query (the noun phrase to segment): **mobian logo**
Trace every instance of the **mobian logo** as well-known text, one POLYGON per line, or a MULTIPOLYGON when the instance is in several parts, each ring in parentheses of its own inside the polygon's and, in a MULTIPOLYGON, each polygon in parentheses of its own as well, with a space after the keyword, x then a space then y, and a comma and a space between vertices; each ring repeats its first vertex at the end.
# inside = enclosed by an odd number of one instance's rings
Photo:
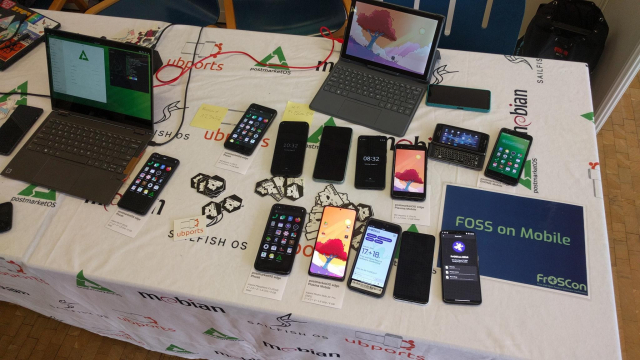
POLYGON ((276 350, 284 352, 296 352, 307 353, 321 357, 334 357, 339 358, 341 357, 339 353, 328 353, 322 352, 312 349, 305 349, 298 347, 293 348, 287 347, 282 347, 275 345, 270 344, 265 341, 263 341, 264 346, 276 350))
MULTIPOLYGON (((272 64, 279 65, 288 66, 284 53, 280 46, 272 52, 263 58, 260 62, 266 64, 272 64), (270 62, 276 57, 277 62, 270 62)), ((278 73, 283 74, 289 75, 292 73, 289 69, 281 67, 267 67, 258 63, 256 63, 249 71, 257 71, 278 73)))
POLYGON ((196 309, 200 309, 208 311, 226 313, 223 308, 199 303, 195 303, 194 301, 190 299, 184 300, 177 297, 170 297, 160 296, 153 294, 139 291, 138 293, 145 299, 161 301, 170 304, 179 304, 188 307, 192 307, 196 309))
MULTIPOLYGON (((336 126, 335 122, 332 116, 326 122, 322 125, 313 133, 309 137, 307 141, 309 143, 313 144, 317 144, 321 141, 320 140, 323 130, 325 126, 336 126)), ((307 144, 307 148, 313 149, 317 149, 320 147, 317 145, 311 145, 307 144)))
POLYGON ((147 327, 161 330, 169 332, 175 332, 176 330, 171 328, 167 328, 158 324, 158 323, 155 319, 141 315, 117 310, 113 310, 120 314, 117 318, 122 321, 135 325, 139 327, 147 327))
POLYGON ((46 190, 42 189, 38 190, 38 185, 30 184, 16 195, 23 197, 14 197, 10 200, 13 202, 18 202, 32 204, 47 207, 56 207, 56 191, 52 189, 48 189, 46 190), (38 199, 40 200, 33 200, 38 199))
POLYGON ((204 334, 214 338, 222 340, 235 341, 244 341, 240 339, 239 338, 230 336, 223 333, 219 331, 212 327, 203 333, 204 334))
POLYGON ((518 126, 527 127, 532 123, 525 117, 528 116, 528 99, 527 90, 520 90, 516 89, 514 92, 514 102, 508 105, 514 109, 509 113, 514 116, 513 122, 518 126))
MULTIPOLYGON (((328 61, 326 62, 325 62, 322 68, 322 72, 326 72, 327 70, 327 66, 329 66, 329 72, 331 72, 332 71, 335 64, 332 62, 328 61)), ((316 67, 315 71, 320 71, 320 65, 324 61, 320 60, 318 62, 318 67, 316 67)), ((263 60, 262 62, 264 62, 263 60)))
POLYGON ((193 352, 191 352, 174 344, 170 344, 166 349, 166 351, 169 351, 177 353, 186 354, 197 354, 193 352))
POLYGON ((83 269, 77 274, 76 281, 77 287, 83 289, 95 291, 107 294, 121 296, 113 291, 93 281, 86 278, 83 273, 83 269))
MULTIPOLYGON (((425 357, 420 355, 415 355, 409 351, 403 351, 394 349, 389 347, 376 345, 368 344, 359 340, 352 340, 345 338, 346 343, 356 344, 364 348, 370 349, 372 351, 383 351, 390 354, 394 354, 398 356, 405 356, 409 359, 421 360, 425 360, 425 357)), ((402 346, 401 348, 408 349, 413 349, 415 346, 412 340, 409 344, 409 347, 402 346)))
POLYGON ((46 281, 40 278, 33 276, 28 276, 25 272, 20 265, 11 260, 8 261, 0 256, 0 275, 8 276, 14 278, 18 278, 32 280, 48 285, 50 285, 46 281))
POLYGON ((534 191, 534 193, 539 193, 538 181, 538 177, 537 158, 533 158, 526 161, 523 168, 523 172, 522 177, 519 179, 519 183, 528 189, 534 191))
POLYGON ((81 55, 80 53, 79 59, 85 61, 89 61, 89 60, 84 50, 82 50, 81 55))

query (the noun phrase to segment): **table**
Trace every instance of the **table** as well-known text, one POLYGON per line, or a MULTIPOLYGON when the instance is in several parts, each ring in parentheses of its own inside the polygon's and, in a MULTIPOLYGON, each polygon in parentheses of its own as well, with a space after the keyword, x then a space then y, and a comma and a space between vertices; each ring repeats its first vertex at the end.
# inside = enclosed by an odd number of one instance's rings
MULTIPOLYGON (((594 195, 594 182, 588 175, 591 164, 598 161, 594 123, 587 119, 592 109, 588 72, 584 64, 443 50, 442 58, 433 80, 444 84, 489 89, 492 93, 492 112, 482 114, 421 106, 404 138, 427 140, 439 121, 488 133, 494 140, 501 127, 525 126, 535 140, 530 156, 534 161, 531 189, 519 184, 516 194, 581 204, 587 208, 588 255, 590 298, 584 299, 483 278, 483 305, 475 307, 445 305, 441 300, 441 279, 434 274, 429 305, 421 307, 392 300, 395 266, 390 277, 389 292, 379 300, 347 290, 341 310, 301 302, 313 242, 304 239, 281 302, 242 293, 259 244, 263 222, 274 200, 254 194, 255 182, 267 178, 277 130, 270 128, 246 176, 213 167, 223 150, 222 142, 250 103, 255 102, 284 112, 287 100, 308 104, 333 65, 316 70, 290 71, 261 68, 240 54, 221 57, 192 72, 185 124, 177 138, 164 148, 148 149, 179 158, 182 163, 140 233, 133 239, 104 228, 117 207, 110 203, 104 206, 0 177, 0 202, 12 200, 15 210, 13 231, 0 236, 0 299, 16 303, 75 326, 158 351, 189 358, 312 359, 319 357, 369 359, 621 358, 603 201, 594 195), (221 198, 235 194, 243 199, 243 207, 209 229, 208 237, 174 243, 170 232, 174 220, 198 214, 209 200, 189 187, 190 178, 200 172, 224 177, 228 185, 221 198), (217 132, 188 126, 202 102, 231 108, 217 132), (512 115, 515 92, 527 98, 527 115, 512 115)), ((272 62, 285 61, 290 65, 316 64, 325 57, 331 45, 326 39, 207 28, 200 39, 212 49, 241 50, 272 62)), ((42 11, 62 24, 62 29, 98 36, 117 37, 126 29, 138 31, 163 25, 156 22, 42 11)), ((437 234, 443 183, 477 186, 478 172, 430 161, 427 182, 431 186, 430 227, 418 226, 419 232, 437 234)), ((48 94, 45 49, 41 46, 2 74, 2 92, 22 84, 30 92, 48 94)), ((186 77, 172 85, 155 89, 156 141, 168 138, 176 129, 182 112, 186 77)), ((158 49, 165 63, 181 64, 189 60, 199 28, 175 25, 162 36, 158 49)), ((371 204, 376 218, 391 219, 389 192, 359 191, 353 188, 355 153, 351 151, 346 181, 335 189, 348 194, 350 202, 371 204)), ((315 195, 326 186, 310 179, 318 144, 309 143, 304 170, 305 195, 293 204, 311 209, 315 195)), ((335 124, 353 127, 354 137, 375 132, 334 118, 335 124)), ((316 112, 309 133, 316 132, 330 117, 316 112)), ((51 110, 47 99, 27 97, 28 104, 51 110)), ((0 168, 11 159, 2 157, 0 168)), ((337 51, 329 61, 337 61, 337 51)))

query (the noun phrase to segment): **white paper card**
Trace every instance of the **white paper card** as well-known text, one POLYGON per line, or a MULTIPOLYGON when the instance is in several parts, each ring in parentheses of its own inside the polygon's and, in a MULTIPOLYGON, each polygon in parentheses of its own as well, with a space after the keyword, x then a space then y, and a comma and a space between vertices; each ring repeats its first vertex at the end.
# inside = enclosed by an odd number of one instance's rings
POLYGON ((588 169, 589 173, 589 175, 590 179, 597 180, 601 180, 601 175, 599 170, 595 169, 588 169))
POLYGON ((275 274, 264 273, 252 270, 249 275, 248 279, 243 292, 251 295, 263 297, 276 300, 281 300, 285 289, 288 278, 287 276, 282 276, 275 274))
POLYGON ((481 173, 478 178, 477 187, 482 189, 495 190, 511 193, 515 193, 516 186, 511 186, 492 179, 488 178, 481 173))
POLYGON ((106 225, 106 228, 127 236, 132 238, 135 237, 140 230, 146 222, 149 217, 149 212, 147 215, 143 216, 136 214, 120 209, 118 209, 114 214, 106 225))
POLYGON ((253 160, 253 156, 249 157, 236 153, 228 151, 223 152, 215 165, 216 167, 227 170, 242 174, 246 174, 249 167, 253 160))
POLYGON ((427 194, 426 201, 422 202, 408 201, 393 200, 392 215, 392 223, 414 224, 424 226, 430 226, 430 209, 431 185, 427 185, 427 194))
POLYGON ((206 216, 197 216, 195 217, 191 217, 178 220, 174 220, 174 241, 179 241, 188 239, 194 237, 206 235, 206 229, 207 231, 206 222, 206 216))
POLYGON ((595 180, 594 178, 593 182, 594 188, 594 196, 597 198, 603 198, 603 192, 602 187, 601 180, 595 180))
POLYGON ((316 278, 308 277, 307 283, 304 292, 302 301, 324 306, 340 309, 342 308, 346 287, 343 282, 338 282, 316 278))

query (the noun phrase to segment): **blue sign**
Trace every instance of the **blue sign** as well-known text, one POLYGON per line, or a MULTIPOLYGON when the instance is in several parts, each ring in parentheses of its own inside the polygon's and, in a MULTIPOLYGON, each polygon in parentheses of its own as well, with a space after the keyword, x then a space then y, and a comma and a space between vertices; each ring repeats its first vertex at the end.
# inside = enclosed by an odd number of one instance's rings
MULTIPOLYGON (((493 192, 477 189, 448 185, 446 191, 441 230, 463 230, 476 232, 480 274, 484 276, 588 296, 588 283, 585 238, 584 208, 580 206, 493 192)), ((461 241, 453 244, 455 252, 463 251, 465 246, 461 241)))

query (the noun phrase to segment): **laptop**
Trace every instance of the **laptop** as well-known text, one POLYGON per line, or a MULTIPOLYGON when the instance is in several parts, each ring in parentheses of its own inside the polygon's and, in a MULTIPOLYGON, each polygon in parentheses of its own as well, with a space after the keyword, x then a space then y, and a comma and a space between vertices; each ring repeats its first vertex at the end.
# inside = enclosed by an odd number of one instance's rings
POLYGON ((426 92, 433 66, 439 56, 436 49, 443 30, 444 16, 373 0, 357 0, 353 2, 339 60, 310 104, 310 109, 396 136, 403 136, 426 92))
POLYGON ((145 47, 51 29, 45 29, 45 38, 52 111, 22 148, 2 172, 4 176, 56 190, 85 199, 103 204, 109 204, 124 181, 135 167, 147 144, 153 136, 152 50, 145 47))

